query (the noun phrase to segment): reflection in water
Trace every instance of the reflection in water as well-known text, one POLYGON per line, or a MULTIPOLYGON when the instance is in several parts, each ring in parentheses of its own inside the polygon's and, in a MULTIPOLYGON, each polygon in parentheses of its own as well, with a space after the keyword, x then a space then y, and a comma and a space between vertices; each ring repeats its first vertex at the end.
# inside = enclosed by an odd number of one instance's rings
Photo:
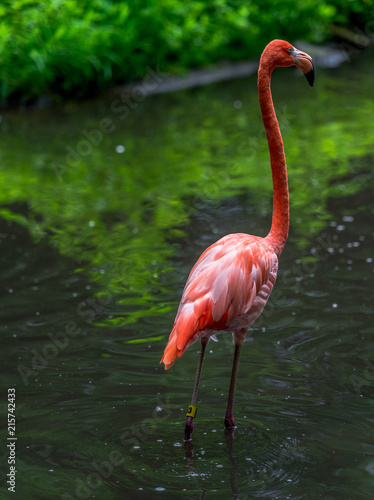
POLYGON ((169 374, 158 365, 187 274, 202 249, 230 231, 265 235, 270 225, 271 187, 267 153, 258 110, 255 78, 146 100, 87 156, 57 179, 52 162, 66 160, 66 146, 76 145, 82 129, 93 130, 110 108, 103 101, 57 109, 4 113, 1 128, 4 140, 0 179, 6 188, 1 191, 0 228, 1 270, 0 307, 2 342, 0 370, 4 387, 17 387, 17 494, 21 498, 97 498, 101 500, 154 498, 191 500, 197 498, 369 498, 373 483, 373 333, 373 130, 372 66, 370 53, 358 61, 329 74, 321 72, 312 100, 289 75, 275 74, 274 99, 279 109, 290 175, 291 231, 272 298, 243 346, 235 403, 238 417, 236 432, 225 435, 222 420, 233 351, 231 336, 217 334, 218 342, 209 344, 204 367, 194 442, 183 445, 183 423, 199 349, 192 346, 169 374), (72 323, 80 333, 64 340, 65 326, 72 323), (58 337, 61 346, 52 350, 48 346, 58 337), (122 154, 115 152, 118 145, 126 146, 122 154), (239 110, 232 104, 239 100, 244 104, 239 110))
POLYGON ((234 446, 234 435, 235 429, 225 429, 225 434, 227 446, 227 450, 229 458, 231 463, 230 486, 234 495, 234 498, 237 499, 238 497, 237 478, 237 474, 238 470, 236 458, 233 452, 234 446))
POLYGON ((202 484, 199 473, 196 467, 194 454, 193 449, 193 444, 191 440, 184 440, 184 446, 187 465, 187 468, 189 472, 189 475, 193 480, 196 486, 196 489, 201 490, 200 500, 204 500, 206 497, 206 492, 202 484))
MULTIPOLYGON (((200 241, 189 242, 190 255, 196 258, 202 248, 228 232, 243 232, 266 235, 270 225, 271 203, 271 182, 266 141, 258 107, 256 78, 252 78, 166 96, 150 97, 123 121, 113 116, 114 128, 90 154, 81 156, 70 165, 66 165, 67 151, 76 150, 83 130, 94 130, 102 118, 110 112, 110 103, 99 101, 76 106, 69 105, 51 110, 33 110, 20 116, 17 112, 5 113, 1 125, 4 158, 0 170, 0 181, 8 187, 0 195, 0 202, 7 205, 0 212, 3 218, 20 222, 37 238, 48 235, 61 254, 79 260, 84 256, 83 268, 97 287, 103 302, 117 301, 115 313, 99 319, 114 327, 131 324, 146 316, 154 317, 167 314, 177 300, 169 284, 179 280, 179 272, 170 275, 176 242, 183 241, 186 228, 193 218, 198 218, 200 241), (56 176, 56 163, 65 165, 62 176, 56 176), (244 104, 239 110, 232 104, 239 100, 244 104), (118 145, 124 145, 125 152, 118 154, 118 145)), ((291 201, 291 236, 302 251, 314 244, 314 237, 324 230, 331 215, 329 200, 345 196, 353 196, 371 181, 373 121, 374 106, 371 99, 372 67, 362 58, 358 68, 344 67, 331 74, 321 72, 313 97, 287 72, 274 74, 274 98, 285 144, 289 173, 291 201), (352 71, 361 78, 351 78, 352 71)))
MULTIPOLYGON (((235 429, 225 429, 227 467, 222 467, 219 477, 222 482, 228 483, 232 494, 230 498, 245 500, 260 497, 274 498, 282 493, 284 489, 289 488, 294 484, 299 483, 305 472, 308 461, 305 455, 305 451, 298 439, 289 437, 282 440, 275 438, 274 442, 270 442, 260 453, 252 447, 253 457, 249 456, 240 449, 235 450, 235 429)), ((193 480, 196 489, 202 492, 200 498, 205 498, 207 491, 204 484, 207 475, 204 470, 194 452, 194 444, 190 441, 186 441, 184 445, 188 472, 187 477, 193 480)), ((208 493, 218 491, 214 489, 208 493)), ((237 443, 237 448, 241 444, 237 443)))

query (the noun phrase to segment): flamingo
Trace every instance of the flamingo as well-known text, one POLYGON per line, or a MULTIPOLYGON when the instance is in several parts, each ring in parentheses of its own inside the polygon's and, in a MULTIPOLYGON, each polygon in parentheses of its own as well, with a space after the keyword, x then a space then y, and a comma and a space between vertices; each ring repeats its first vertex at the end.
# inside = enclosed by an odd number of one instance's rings
POLYGON ((212 335, 219 331, 233 332, 234 357, 225 418, 224 423, 226 428, 232 429, 236 428, 233 414, 234 396, 241 348, 248 330, 261 313, 269 298, 276 280, 279 257, 287 240, 289 227, 289 196, 286 164, 283 143, 273 104, 271 92, 271 76, 275 67, 295 66, 303 72, 311 86, 313 86, 315 73, 312 57, 282 40, 273 40, 265 48, 261 56, 258 73, 258 90, 260 107, 269 147, 273 186, 273 209, 271 229, 266 238, 240 233, 226 235, 204 251, 191 270, 185 286, 172 330, 162 358, 166 371, 196 340, 201 339, 201 349, 191 401, 187 414, 185 430, 185 441, 190 440, 193 429, 193 418, 195 417, 198 388, 206 347, 212 335))

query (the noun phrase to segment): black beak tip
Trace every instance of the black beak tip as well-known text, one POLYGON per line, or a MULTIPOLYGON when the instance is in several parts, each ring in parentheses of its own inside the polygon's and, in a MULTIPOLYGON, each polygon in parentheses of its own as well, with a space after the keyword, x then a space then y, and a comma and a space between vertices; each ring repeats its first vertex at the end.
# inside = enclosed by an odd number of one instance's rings
POLYGON ((305 76, 310 86, 313 87, 314 83, 315 75, 315 69, 313 64, 313 68, 306 73, 305 72, 305 76))

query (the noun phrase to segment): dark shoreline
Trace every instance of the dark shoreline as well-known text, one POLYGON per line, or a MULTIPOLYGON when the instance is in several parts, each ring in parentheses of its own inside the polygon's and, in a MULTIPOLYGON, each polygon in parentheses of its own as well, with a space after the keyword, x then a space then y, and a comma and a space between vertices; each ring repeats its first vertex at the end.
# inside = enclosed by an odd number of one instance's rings
MULTIPOLYGON (((257 72, 258 60, 251 61, 225 62, 209 67, 187 71, 183 77, 160 72, 161 78, 157 80, 157 85, 150 85, 146 86, 145 81, 152 73, 157 74, 157 68, 148 68, 148 74, 140 81, 119 85, 115 85, 95 95, 82 98, 76 101, 77 102, 103 97, 130 96, 135 92, 142 92, 147 95, 176 92, 180 90, 197 87, 234 79, 247 77, 257 72)), ((298 48, 309 53, 312 57, 316 67, 327 68, 335 68, 348 61, 368 46, 350 49, 348 44, 343 41, 339 44, 319 46, 298 40, 294 45, 298 48)), ((45 95, 29 101, 22 100, 0 106, 3 111, 12 110, 20 110, 51 107, 75 100, 71 98, 60 99, 50 95, 45 95)))

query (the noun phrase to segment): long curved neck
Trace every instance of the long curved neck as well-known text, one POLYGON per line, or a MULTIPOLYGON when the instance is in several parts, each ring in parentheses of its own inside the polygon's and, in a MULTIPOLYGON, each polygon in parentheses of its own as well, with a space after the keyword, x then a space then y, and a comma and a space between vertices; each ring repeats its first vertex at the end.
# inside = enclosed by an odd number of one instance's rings
POLYGON ((270 153, 270 162, 272 171, 273 189, 273 212, 271 229, 266 238, 272 245, 278 257, 282 251, 288 236, 289 224, 289 198, 286 163, 282 138, 276 116, 272 99, 270 82, 273 67, 265 61, 261 60, 258 75, 258 88, 261 111, 270 153))

